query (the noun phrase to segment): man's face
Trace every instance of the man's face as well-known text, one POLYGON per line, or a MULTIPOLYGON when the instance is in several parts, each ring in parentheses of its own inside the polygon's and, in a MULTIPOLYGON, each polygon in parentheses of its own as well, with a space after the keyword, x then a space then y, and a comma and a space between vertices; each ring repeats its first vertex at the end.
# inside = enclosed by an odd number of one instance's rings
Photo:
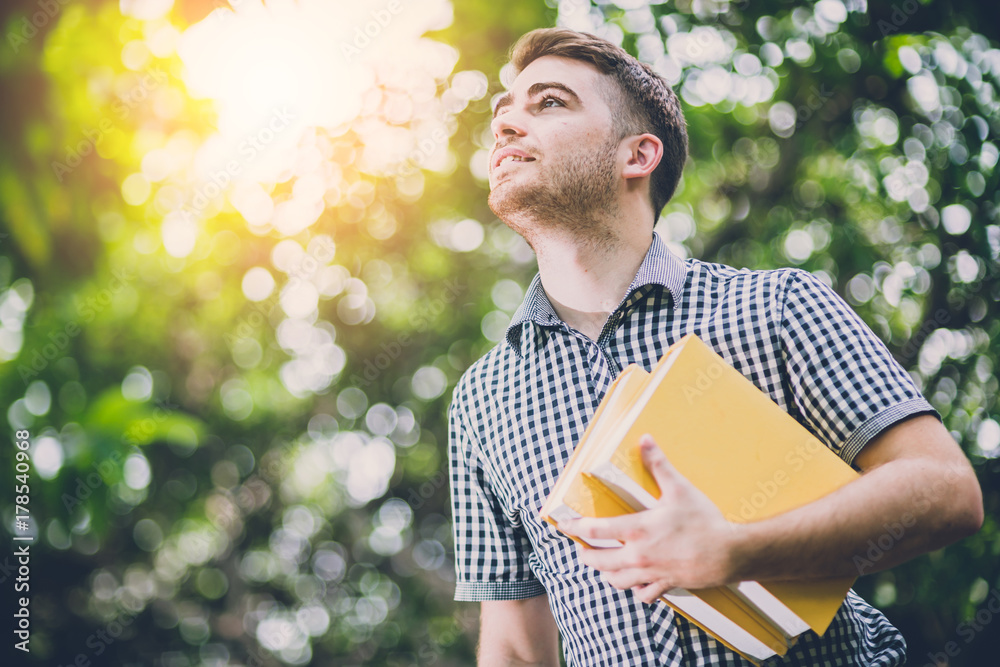
POLYGON ((619 145, 610 107, 602 94, 602 86, 612 85, 599 71, 588 63, 555 56, 546 56, 534 61, 519 74, 509 92, 498 102, 492 126, 495 142, 489 161, 490 208, 502 219, 523 235, 531 230, 518 228, 525 220, 519 214, 527 213, 539 223, 572 224, 596 210, 613 211, 619 195, 618 152, 619 145))

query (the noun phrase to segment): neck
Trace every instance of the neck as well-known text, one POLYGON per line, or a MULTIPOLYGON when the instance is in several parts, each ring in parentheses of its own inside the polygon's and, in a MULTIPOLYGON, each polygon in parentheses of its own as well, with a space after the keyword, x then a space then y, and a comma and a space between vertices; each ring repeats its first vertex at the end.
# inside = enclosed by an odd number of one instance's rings
POLYGON ((548 230, 543 239, 535 237, 533 245, 536 252, 542 285, 557 314, 566 323, 592 339, 597 339, 608 317, 623 299, 651 244, 651 225, 644 224, 638 219, 625 217, 633 224, 624 229, 621 224, 607 228, 610 232, 600 239, 590 234, 586 239, 565 230, 548 230))

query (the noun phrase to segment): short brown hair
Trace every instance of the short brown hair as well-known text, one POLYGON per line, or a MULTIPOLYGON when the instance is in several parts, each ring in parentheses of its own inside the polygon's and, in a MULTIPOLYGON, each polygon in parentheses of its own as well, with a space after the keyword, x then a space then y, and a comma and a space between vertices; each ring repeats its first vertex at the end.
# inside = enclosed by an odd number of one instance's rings
POLYGON ((687 157, 688 141, 684 117, 676 95, 666 81, 646 64, 639 61, 620 47, 589 33, 583 33, 563 28, 542 28, 526 33, 511 48, 510 61, 517 72, 523 71, 532 62, 544 56, 552 55, 588 62, 615 81, 618 90, 611 92, 612 99, 608 100, 620 137, 648 132, 658 137, 663 145, 663 157, 651 176, 650 196, 656 217, 674 193, 687 157))

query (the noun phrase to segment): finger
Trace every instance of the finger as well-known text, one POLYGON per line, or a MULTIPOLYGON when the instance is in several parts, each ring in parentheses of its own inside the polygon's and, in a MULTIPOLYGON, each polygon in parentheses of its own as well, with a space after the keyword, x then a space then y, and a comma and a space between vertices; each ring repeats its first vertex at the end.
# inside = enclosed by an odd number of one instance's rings
POLYGON ((640 591, 646 590, 650 584, 650 573, 639 570, 620 570, 611 572, 602 572, 602 579, 612 586, 620 590, 638 589, 640 591))
POLYGON ((622 542, 626 531, 631 529, 635 521, 631 517, 600 518, 594 518, 586 517, 559 522, 559 528, 568 534, 585 540, 589 538, 600 539, 616 539, 622 542))
POLYGON ((647 604, 653 604, 672 587, 664 580, 658 581, 634 588, 633 592, 636 598, 647 604))
POLYGON ((628 555, 623 553, 623 547, 591 548, 578 547, 577 557, 579 561, 585 565, 600 570, 614 571, 626 568, 628 565, 624 558, 628 555))
POLYGON ((639 443, 641 456, 644 464, 653 476, 662 491, 678 480, 679 474, 656 443, 650 434, 645 434, 640 439, 639 443))
POLYGON ((656 564, 628 544, 623 546, 597 549, 579 549, 577 553, 578 560, 583 564, 606 573, 632 573, 635 579, 630 586, 640 583, 647 583, 663 576, 663 571, 657 568, 656 564))

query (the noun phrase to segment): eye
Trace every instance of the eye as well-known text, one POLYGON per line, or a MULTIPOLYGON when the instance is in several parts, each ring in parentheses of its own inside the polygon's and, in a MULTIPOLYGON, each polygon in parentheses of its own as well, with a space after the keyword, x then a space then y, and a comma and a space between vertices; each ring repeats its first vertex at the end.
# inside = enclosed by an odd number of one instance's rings
POLYGON ((557 97, 552 95, 547 95, 542 97, 539 103, 539 108, 551 108, 554 106, 565 106, 564 101, 557 97), (549 104, 554 101, 555 105, 549 104))

